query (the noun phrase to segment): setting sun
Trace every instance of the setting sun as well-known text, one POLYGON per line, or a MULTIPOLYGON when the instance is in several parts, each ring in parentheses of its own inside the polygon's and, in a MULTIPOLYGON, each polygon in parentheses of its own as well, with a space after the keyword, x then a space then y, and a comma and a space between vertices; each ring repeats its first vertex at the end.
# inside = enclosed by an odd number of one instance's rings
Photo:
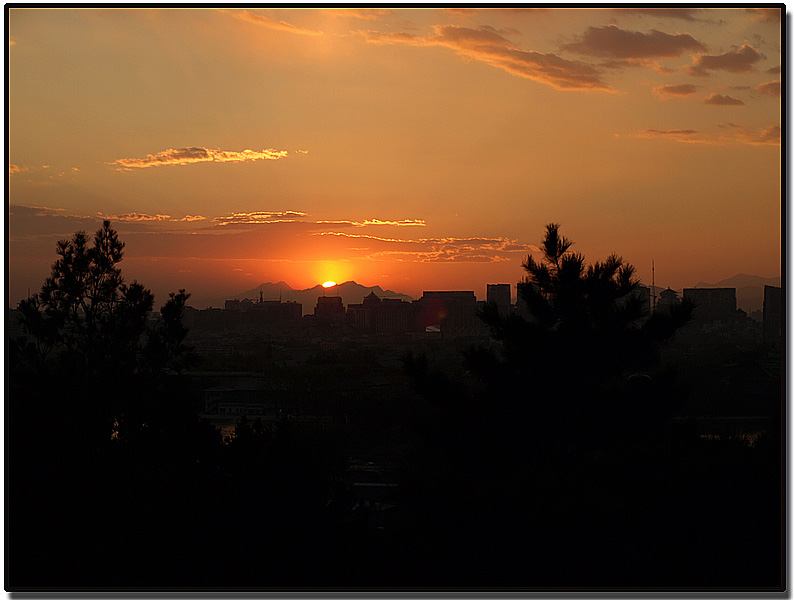
POLYGON ((337 285, 336 282, 332 281, 327 281, 321 285, 325 288, 328 288, 333 287, 337 285))

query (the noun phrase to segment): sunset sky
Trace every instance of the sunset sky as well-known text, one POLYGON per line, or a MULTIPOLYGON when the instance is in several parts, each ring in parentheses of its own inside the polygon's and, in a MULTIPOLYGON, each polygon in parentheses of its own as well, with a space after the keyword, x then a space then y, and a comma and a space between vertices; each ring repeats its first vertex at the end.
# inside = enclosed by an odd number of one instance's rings
POLYGON ((123 273, 153 289, 159 305, 170 291, 186 288, 199 309, 270 280, 303 289, 329 280, 351 280, 420 297, 423 290, 464 289, 484 300, 486 283, 513 283, 522 277, 521 261, 540 243, 545 225, 555 221, 591 261, 615 252, 636 265, 640 279, 650 284, 652 259, 656 263, 656 284, 677 289, 745 273, 769 277, 781 274, 781 23, 778 9, 295 9, 10 9, 8 25, 9 300, 12 305, 41 286, 55 258, 55 242, 80 229, 93 232, 107 217, 126 243, 123 273))

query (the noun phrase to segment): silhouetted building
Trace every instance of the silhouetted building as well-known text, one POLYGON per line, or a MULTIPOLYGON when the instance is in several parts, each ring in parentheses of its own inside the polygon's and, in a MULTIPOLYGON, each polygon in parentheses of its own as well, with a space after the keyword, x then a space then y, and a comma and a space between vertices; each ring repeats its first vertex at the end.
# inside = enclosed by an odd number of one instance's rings
POLYGON ((782 329, 783 299, 782 288, 765 285, 764 290, 763 313, 763 338, 764 344, 772 346, 780 347, 782 343, 782 329))
POLYGON ((21 312, 17 309, 9 309, 9 317, 8 324, 9 328, 7 332, 7 339, 16 339, 23 338, 28 341, 33 341, 33 336, 28 335, 21 321, 21 312))
POLYGON ((644 315, 649 315, 651 310, 651 288, 642 284, 638 284, 634 291, 630 295, 640 299, 644 315))
POLYGON ((705 323, 719 322, 728 323, 735 321, 737 307, 736 292, 735 288, 687 288, 683 290, 683 299, 692 301, 695 306, 692 317, 694 322, 705 323))
POLYGON ((659 299, 656 306, 656 310, 668 310, 672 307, 678 305, 680 302, 677 292, 668 287, 666 290, 662 291, 659 295, 659 299))
POLYGON ((443 334, 456 335, 471 333, 475 330, 476 298, 473 291, 425 291, 421 299, 414 302, 417 312, 417 324, 420 331, 425 331, 428 327, 440 329, 443 334))
POLYGON ((396 334, 408 332, 412 323, 414 311, 412 305, 399 299, 380 298, 372 291, 368 296, 364 298, 361 304, 352 304, 347 306, 347 314, 349 323, 361 332, 375 334, 396 334))
POLYGON ((488 303, 494 303, 498 308, 500 315, 504 317, 509 316, 512 307, 511 302, 511 288, 510 284, 487 284, 487 296, 486 298, 488 303))
POLYGON ((183 321, 186 327, 190 330, 198 330, 216 332, 220 332, 226 330, 238 329, 241 324, 241 313, 228 311, 217 308, 210 308, 199 310, 186 305, 183 317, 183 321))
POLYGON ((314 315, 317 317, 327 319, 343 319, 345 315, 345 310, 340 296, 320 296, 317 300, 317 305, 315 306, 314 315))
POLYGON ((531 313, 527 304, 522 295, 522 291, 525 286, 533 286, 537 289, 535 284, 528 282, 517 282, 517 289, 516 314, 524 319, 531 322, 534 318, 531 313))

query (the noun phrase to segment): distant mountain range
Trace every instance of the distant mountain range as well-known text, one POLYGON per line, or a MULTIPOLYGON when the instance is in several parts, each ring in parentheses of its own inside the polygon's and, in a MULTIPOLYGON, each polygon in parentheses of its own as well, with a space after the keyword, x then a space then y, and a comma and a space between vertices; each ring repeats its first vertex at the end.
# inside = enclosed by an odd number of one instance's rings
POLYGON ((303 314, 309 314, 313 312, 319 296, 341 296, 344 305, 361 303, 363 299, 372 292, 380 298, 395 298, 409 302, 414 299, 407 295, 388 290, 384 290, 379 286, 364 286, 353 281, 348 281, 329 288, 324 288, 320 285, 301 290, 295 290, 283 281, 276 283, 266 282, 252 289, 241 293, 232 298, 241 300, 247 298, 255 301, 259 300, 261 291, 263 300, 277 300, 298 302, 302 304, 303 314))
POLYGON ((727 279, 714 283, 699 282, 693 287, 704 288, 736 288, 737 302, 738 307, 746 311, 761 310, 763 306, 763 290, 765 285, 781 287, 781 277, 779 276, 769 278, 752 275, 743 274, 739 274, 727 279))

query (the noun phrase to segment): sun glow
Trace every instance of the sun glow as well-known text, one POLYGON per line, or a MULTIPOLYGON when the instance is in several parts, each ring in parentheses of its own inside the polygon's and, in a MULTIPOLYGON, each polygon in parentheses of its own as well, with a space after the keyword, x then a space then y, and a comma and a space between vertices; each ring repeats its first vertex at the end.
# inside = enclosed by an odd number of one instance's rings
POLYGON ((325 288, 329 288, 333 287, 337 285, 336 282, 332 281, 327 281, 321 285, 325 288))

